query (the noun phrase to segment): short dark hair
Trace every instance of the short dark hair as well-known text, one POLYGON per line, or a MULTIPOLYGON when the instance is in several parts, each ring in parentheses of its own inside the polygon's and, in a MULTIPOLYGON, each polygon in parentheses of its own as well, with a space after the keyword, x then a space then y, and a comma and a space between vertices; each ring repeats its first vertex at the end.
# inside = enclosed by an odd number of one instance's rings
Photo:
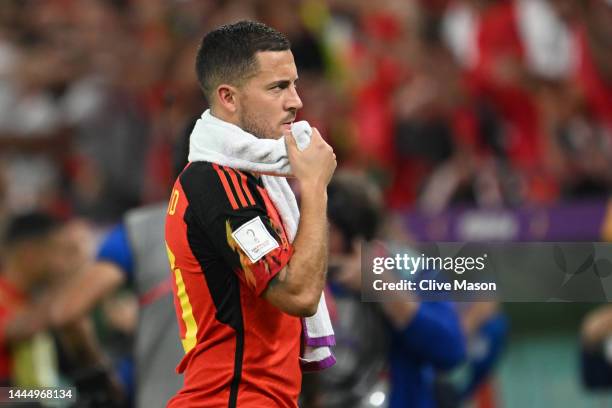
POLYGON ((208 102, 212 104, 212 93, 219 84, 225 83, 241 85, 243 81, 251 76, 257 68, 256 53, 262 51, 285 51, 290 49, 290 42, 282 33, 262 23, 250 21, 240 21, 234 24, 224 25, 210 32, 203 37, 196 58, 196 73, 201 87, 208 102))
POLYGON ((365 176, 346 171, 338 171, 332 179, 327 188, 328 198, 328 205, 327 212, 330 223, 337 227, 343 236, 345 251, 349 252, 352 248, 354 240, 359 238, 368 241, 373 240, 377 235, 383 220, 383 205, 381 193, 377 186, 365 176))
POLYGON ((41 212, 28 212, 14 217, 9 221, 5 231, 3 241, 5 246, 9 247, 22 242, 46 238, 60 226, 60 222, 54 217, 48 214, 41 212))

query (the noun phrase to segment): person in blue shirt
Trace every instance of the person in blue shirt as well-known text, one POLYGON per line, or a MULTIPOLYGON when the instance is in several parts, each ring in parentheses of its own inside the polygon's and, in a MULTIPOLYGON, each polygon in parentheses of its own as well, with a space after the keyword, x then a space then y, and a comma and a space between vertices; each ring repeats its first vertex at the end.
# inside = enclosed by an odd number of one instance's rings
POLYGON ((466 351, 465 340, 457 311, 452 303, 443 301, 423 302, 405 292, 389 293, 393 301, 366 303, 361 301, 361 249, 363 244, 374 241, 380 235, 379 230, 383 222, 380 194, 364 177, 344 172, 337 172, 328 188, 328 214, 330 222, 330 269, 328 273, 329 288, 334 302, 330 309, 336 334, 336 366, 318 375, 310 405, 324 407, 371 406, 386 398, 390 408, 408 407, 425 408, 437 406, 434 387, 437 372, 451 369, 464 362, 466 351), (388 375, 389 395, 371 392, 377 390, 388 375))
POLYGON ((465 305, 460 312, 462 323, 468 342, 467 373, 462 384, 456 384, 461 400, 470 400, 479 391, 479 387, 489 379, 500 359, 505 348, 509 330, 509 323, 507 318, 500 309, 498 302, 481 302, 465 305))

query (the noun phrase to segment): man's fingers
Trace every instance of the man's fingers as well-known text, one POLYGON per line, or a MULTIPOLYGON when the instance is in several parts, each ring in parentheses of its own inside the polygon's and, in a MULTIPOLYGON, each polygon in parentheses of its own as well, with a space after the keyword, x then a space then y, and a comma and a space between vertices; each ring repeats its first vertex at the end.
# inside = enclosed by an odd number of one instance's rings
POLYGON ((320 133, 317 128, 313 127, 312 130, 311 143, 315 142, 316 140, 316 143, 319 143, 323 141, 322 137, 320 134, 320 133))
POLYGON ((297 143, 293 135, 290 131, 289 131, 285 133, 284 138, 288 152, 291 148, 291 150, 297 150, 297 143))

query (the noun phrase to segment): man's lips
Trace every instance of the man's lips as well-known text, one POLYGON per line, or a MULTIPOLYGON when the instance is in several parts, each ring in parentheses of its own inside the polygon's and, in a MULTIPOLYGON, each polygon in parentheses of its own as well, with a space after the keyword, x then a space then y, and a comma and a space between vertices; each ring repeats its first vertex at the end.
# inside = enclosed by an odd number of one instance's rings
POLYGON ((291 130, 291 126, 293 123, 295 119, 294 117, 293 119, 283 122, 282 125, 283 129, 287 130, 291 130))

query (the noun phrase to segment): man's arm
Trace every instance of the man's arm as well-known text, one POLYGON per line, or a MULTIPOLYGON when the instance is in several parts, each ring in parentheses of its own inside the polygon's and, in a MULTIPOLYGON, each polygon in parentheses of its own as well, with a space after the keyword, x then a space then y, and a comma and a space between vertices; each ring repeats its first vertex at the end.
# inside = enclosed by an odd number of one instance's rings
POLYGON ((112 362, 104 353, 95 333, 95 330, 90 318, 86 317, 76 320, 56 331, 57 336, 67 359, 74 368, 69 375, 77 390, 85 399, 93 397, 89 394, 95 394, 97 398, 104 397, 105 401, 99 403, 106 406, 124 406, 126 395, 120 381, 114 371, 112 362))
POLYGON ((301 186, 300 220, 296 237, 294 241, 294 252, 289 264, 278 273, 270 282, 263 295, 272 305, 289 314, 303 317, 315 314, 325 282, 328 254, 328 228, 326 211, 327 199, 327 186, 336 167, 336 159, 332 149, 321 137, 315 128, 309 147, 303 151, 299 151, 294 138, 290 134, 285 137, 289 158, 293 172, 301 186))
POLYGON ((118 266, 112 262, 102 261, 97 261, 90 265, 81 273, 74 278, 66 287, 61 289, 52 303, 50 313, 52 326, 59 327, 74 323, 88 314, 99 302, 117 289, 125 282, 125 278, 124 274, 118 266))
POLYGON ((50 302, 50 298, 47 294, 36 303, 27 305, 15 313, 4 317, 0 324, 0 344, 8 344, 29 338, 48 327, 49 315, 48 311, 50 302))
POLYGON ((432 364, 435 368, 443 370, 451 369, 464 361, 466 354, 466 343, 456 311, 450 302, 438 301, 421 302, 415 314, 406 326, 398 331, 396 327, 397 333, 405 348, 416 357, 432 364))
POLYGON ((595 348, 603 342, 607 337, 612 335, 612 305, 607 305, 589 313, 584 319, 581 331, 582 343, 588 348, 595 348))
POLYGON ((95 262, 89 264, 69 280, 63 283, 58 289, 50 309, 51 324, 56 327, 60 327, 73 323, 84 317, 103 299, 123 285, 133 272, 133 264, 132 255, 128 241, 127 234, 124 224, 118 224, 106 237, 101 245, 95 262))

